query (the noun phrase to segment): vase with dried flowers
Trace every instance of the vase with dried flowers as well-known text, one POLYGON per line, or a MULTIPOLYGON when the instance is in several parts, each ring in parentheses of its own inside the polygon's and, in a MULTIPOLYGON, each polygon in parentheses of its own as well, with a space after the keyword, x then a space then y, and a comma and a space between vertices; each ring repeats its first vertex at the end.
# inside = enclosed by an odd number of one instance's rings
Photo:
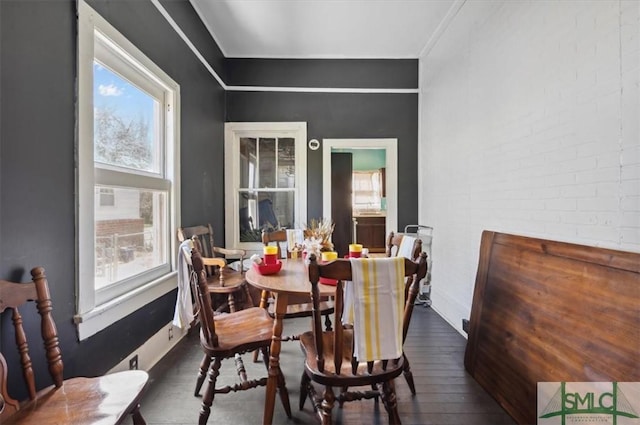
POLYGON ((331 241, 331 236, 335 226, 332 220, 323 218, 321 219, 312 219, 309 223, 304 225, 303 234, 304 238, 303 245, 303 252, 305 252, 307 257, 313 253, 318 257, 320 257, 322 251, 333 251, 333 244, 331 241))

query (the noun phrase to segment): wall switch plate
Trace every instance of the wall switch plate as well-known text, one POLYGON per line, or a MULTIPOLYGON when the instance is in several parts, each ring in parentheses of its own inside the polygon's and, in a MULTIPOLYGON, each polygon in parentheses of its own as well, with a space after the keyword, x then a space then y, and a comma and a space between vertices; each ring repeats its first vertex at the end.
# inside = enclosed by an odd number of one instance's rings
POLYGON ((138 368, 138 356, 136 353, 136 355, 132 357, 129 361, 129 369, 132 370, 137 370, 138 368))

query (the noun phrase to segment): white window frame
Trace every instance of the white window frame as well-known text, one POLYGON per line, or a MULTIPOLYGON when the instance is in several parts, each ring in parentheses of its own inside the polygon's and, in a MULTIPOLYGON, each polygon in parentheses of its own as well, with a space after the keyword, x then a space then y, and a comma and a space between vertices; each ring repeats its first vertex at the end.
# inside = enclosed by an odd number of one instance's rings
POLYGON ((353 188, 352 192, 353 196, 353 209, 354 213, 361 210, 381 210, 382 187, 383 183, 381 179, 381 174, 380 170, 370 170, 366 171, 360 170, 352 170, 353 188), (366 181, 366 184, 372 189, 368 191, 362 190, 358 190, 361 186, 358 181, 362 181, 362 180, 366 181), (365 206, 361 203, 356 203, 356 197, 365 197, 372 201, 364 204, 365 206), (374 176, 378 181, 377 189, 374 181, 374 176), (362 192, 367 192, 367 194, 363 196, 362 192), (372 205, 374 202, 376 205, 372 205))
POLYGON ((177 286, 175 233, 180 219, 179 214, 180 196, 179 189, 180 89, 179 85, 173 80, 86 3, 80 0, 78 4, 78 116, 76 198, 77 203, 76 224, 78 269, 76 275, 76 314, 73 321, 77 324, 79 340, 84 340, 117 321, 172 290, 177 286), (118 180, 117 173, 95 168, 93 138, 93 81, 94 41, 97 32, 128 57, 137 69, 139 83, 141 75, 164 87, 165 104, 168 108, 163 129, 167 141, 164 153, 164 179, 170 182, 156 189, 168 190, 169 219, 167 225, 167 233, 169 256, 169 267, 159 276, 147 281, 139 282, 124 293, 105 301, 96 298, 94 245, 95 223, 94 219, 96 174, 105 174, 118 180))
POLYGON ((296 218, 295 227, 300 229, 307 221, 307 122, 226 122, 225 127, 225 244, 227 248, 236 248, 243 249, 250 253, 257 253, 262 252, 262 242, 240 242, 239 226, 240 227, 239 219, 240 159, 240 138, 293 138, 295 142, 295 206, 294 213, 296 218))

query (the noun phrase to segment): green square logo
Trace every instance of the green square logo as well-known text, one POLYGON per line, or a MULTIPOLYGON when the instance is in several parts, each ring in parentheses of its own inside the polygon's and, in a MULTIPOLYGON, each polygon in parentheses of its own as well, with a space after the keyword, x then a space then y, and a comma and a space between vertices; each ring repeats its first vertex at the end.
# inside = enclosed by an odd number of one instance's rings
POLYGON ((640 383, 636 382, 539 382, 537 389, 538 398, 537 403, 538 425, 565 425, 569 424, 592 425, 610 424, 615 425, 640 425, 640 383))

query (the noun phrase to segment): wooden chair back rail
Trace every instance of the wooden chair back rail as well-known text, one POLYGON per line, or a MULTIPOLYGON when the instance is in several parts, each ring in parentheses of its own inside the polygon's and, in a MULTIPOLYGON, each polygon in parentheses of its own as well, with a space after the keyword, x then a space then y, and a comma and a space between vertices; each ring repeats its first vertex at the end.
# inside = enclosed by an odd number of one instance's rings
POLYGON ((177 231, 177 238, 180 243, 188 239, 192 239, 194 243, 198 243, 197 248, 205 257, 214 257, 214 252, 215 245, 212 228, 210 224, 205 225, 199 225, 188 227, 180 227, 177 231))
POLYGON ((51 315, 52 305, 44 273, 44 268, 36 267, 31 272, 33 282, 24 284, 18 284, 2 280, 2 291, 0 299, 4 301, 0 305, 0 314, 7 308, 13 308, 12 320, 14 324, 16 341, 23 371, 23 376, 27 384, 30 400, 36 399, 36 391, 34 373, 32 367, 32 362, 29 354, 26 334, 22 325, 22 317, 19 312, 18 307, 30 301, 36 301, 37 309, 41 317, 41 331, 46 353, 49 372, 56 387, 61 387, 63 380, 63 365, 56 327, 51 315))
POLYGON ((640 343, 640 254, 486 231, 482 235, 479 261, 470 319, 469 335, 465 356, 465 368, 505 409, 518 423, 536 423, 536 410, 537 382, 640 381, 640 363, 637 356, 640 343))
POLYGON ((201 333, 206 341, 213 347, 219 347, 218 339, 215 330, 215 323, 211 299, 206 282, 207 278, 205 268, 205 262, 201 255, 196 255, 197 250, 195 247, 192 254, 192 259, 194 270, 191 277, 195 279, 198 308, 198 312, 201 319, 201 333))
MULTIPOLYGON (((324 265, 316 264, 314 256, 309 267, 309 279, 312 284, 311 293, 315 305, 319 295, 317 283, 320 277, 338 280, 335 301, 335 324, 342 324, 342 315, 344 302, 343 297, 343 283, 352 279, 351 265, 349 259, 339 259, 324 265)), ((405 309, 403 315, 403 343, 406 338, 414 305, 418 292, 418 282, 426 276, 426 253, 420 253, 418 263, 405 258, 405 276, 410 279, 408 295, 405 304, 405 309)), ((320 312, 313 310, 313 326, 315 341, 319 358, 317 359, 319 369, 323 371, 324 360, 321 355, 324 352, 320 312)), ((335 370, 339 371, 342 365, 343 351, 344 328, 336 325, 334 333, 334 346, 335 354, 333 359, 335 363, 335 370)), ((352 357, 352 369, 354 374, 358 364, 357 359, 352 357)), ((368 367, 369 373, 374 363, 370 363, 368 367)))
MULTIPOLYGON (((387 238, 387 246, 386 253, 387 257, 398 256, 400 247, 403 239, 405 235, 404 233, 394 233, 392 230, 387 238)), ((420 238, 416 238, 413 246, 411 259, 415 260, 419 257, 423 250, 422 247, 423 242, 420 238)), ((408 291, 412 287, 409 280, 405 288, 405 300, 409 295, 408 291)), ((412 383, 409 383, 413 394, 415 394, 415 389, 412 383)), ((419 287, 415 290, 419 291, 419 287)), ((407 278, 411 280, 411 277, 407 278)))
MULTIPOLYGON (((352 281, 351 261, 347 259, 339 259, 322 265, 317 263, 315 254, 311 254, 308 268, 311 285, 311 296, 314 307, 311 332, 306 332, 300 337, 302 349, 305 354, 305 370, 301 379, 299 408, 303 408, 307 395, 311 399, 317 414, 323 425, 332 423, 332 410, 336 400, 341 407, 344 402, 380 397, 389 416, 389 423, 399 424, 400 420, 395 392, 394 379, 403 373, 410 374, 404 353, 397 358, 360 362, 354 355, 355 336, 353 327, 342 327, 342 315, 344 303, 343 292, 345 281, 352 281), (335 331, 323 331, 321 325, 321 316, 319 308, 319 281, 321 277, 337 280, 335 303, 335 331), (315 389, 313 382, 324 386, 324 390, 321 394, 315 389), (349 388, 362 386, 372 389, 362 391, 349 388), (334 394, 333 388, 340 388, 340 394, 334 394)), ((417 262, 404 258, 405 278, 409 278, 411 288, 408 292, 403 315, 403 338, 405 338, 418 289, 418 282, 426 276, 427 270, 426 253, 421 253, 417 262)), ((386 259, 370 259, 364 261, 389 261, 386 259)))
POLYGON ((9 397, 7 383, 8 375, 5 357, 0 352, 0 423, 5 424, 39 424, 68 423, 82 417, 84 422, 88 424, 111 422, 118 423, 128 414, 132 414, 135 424, 145 424, 139 410, 139 401, 148 380, 148 375, 142 371, 128 371, 103 377, 87 378, 72 378, 64 380, 62 356, 56 326, 51 313, 53 308, 44 268, 36 267, 31 270, 32 281, 28 283, 15 283, 0 279, 0 313, 11 308, 17 348, 29 399, 22 403, 9 397), (48 370, 54 385, 50 387, 37 391, 33 365, 22 317, 19 308, 29 302, 35 302, 38 313, 41 317, 40 335, 44 345, 48 370), (86 394, 101 389, 99 396, 87 398, 86 394))
MULTIPOLYGON (((405 235, 402 233, 394 233, 392 230, 387 237, 387 246, 386 253, 387 257, 396 256, 398 255, 398 251, 405 235)), ((412 252, 412 259, 417 259, 422 251, 422 241, 420 238, 416 238, 412 252)))
MULTIPOLYGON (((286 229, 279 230, 268 232, 263 230, 262 235, 262 241, 265 246, 269 245, 273 242, 275 242, 277 247, 277 258, 282 258, 282 252, 281 243, 287 243, 287 236, 286 229)), ((286 257, 290 259, 290 254, 287 249, 286 257)))
MULTIPOLYGON (((216 311, 221 312, 227 310, 231 312, 235 311, 236 305, 240 303, 240 309, 244 306, 253 306, 253 298, 248 287, 245 283, 244 276, 245 272, 244 265, 244 259, 247 253, 242 249, 231 249, 215 246, 213 231, 211 224, 186 227, 180 227, 177 232, 177 238, 180 243, 191 238, 193 247, 200 252, 204 262, 204 268, 210 284, 209 291, 213 298, 212 302, 216 307, 216 311), (227 267, 227 258, 239 258, 240 270, 236 272, 233 268, 227 267), (237 303, 235 297, 238 293, 245 297, 244 302, 237 303)), ((190 270, 194 267, 190 265, 190 270)))
MULTIPOLYGON (((246 252, 241 249, 233 249, 216 246, 213 232, 211 224, 199 225, 188 227, 182 227, 177 230, 177 238, 179 242, 183 242, 184 240, 191 239, 194 241, 194 245, 201 253, 205 257, 215 257, 224 256, 222 257, 232 256, 240 258, 241 264, 246 252)), ((211 270, 207 271, 211 274, 211 270)))

